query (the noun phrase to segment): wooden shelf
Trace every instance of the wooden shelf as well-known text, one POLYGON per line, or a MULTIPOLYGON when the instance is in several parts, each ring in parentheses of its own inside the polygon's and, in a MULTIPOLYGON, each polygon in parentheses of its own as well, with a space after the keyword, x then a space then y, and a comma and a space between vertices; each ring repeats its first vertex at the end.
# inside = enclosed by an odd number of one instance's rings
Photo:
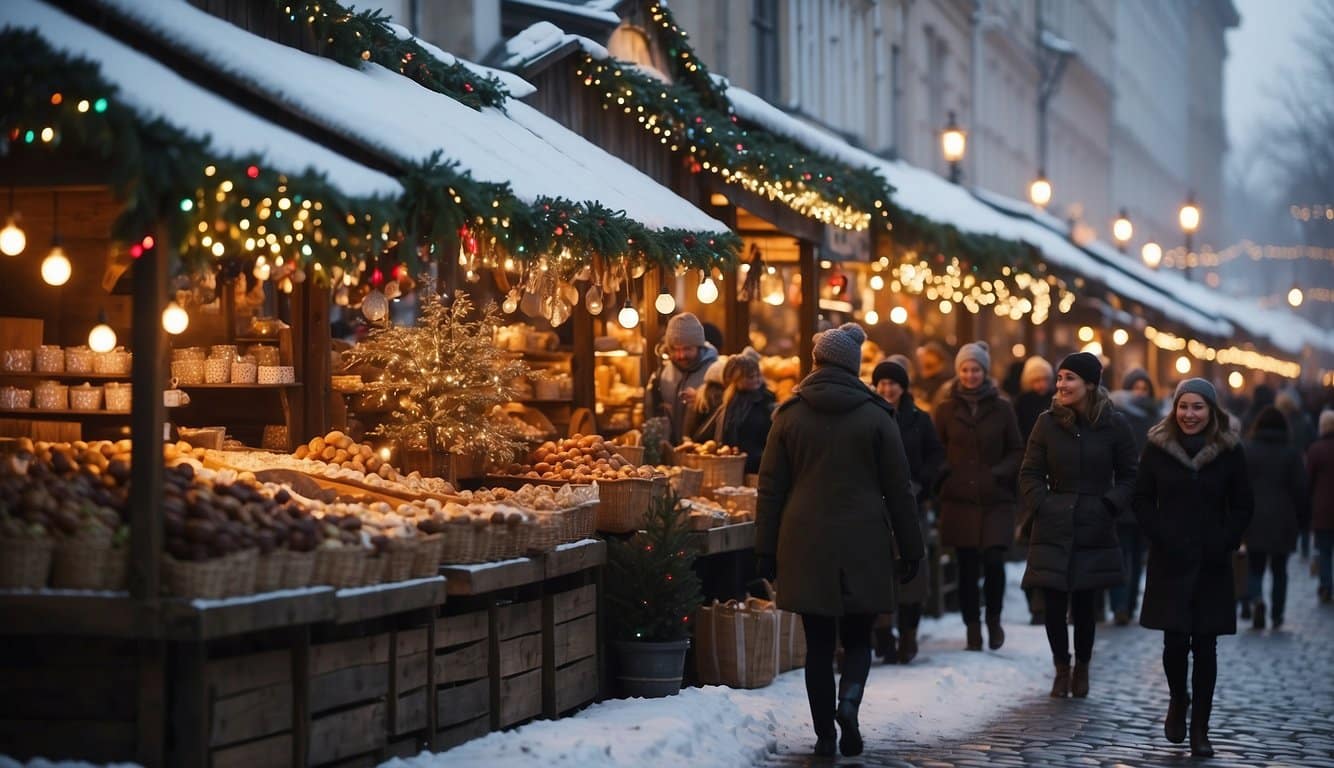
POLYGON ((573 573, 604 564, 606 560, 606 542, 598 539, 587 539, 559 546, 556 550, 533 557, 524 557, 493 563, 441 566, 440 573, 446 577, 448 595, 459 596, 476 595, 528 584, 573 573))
POLYGON ((60 416, 73 417, 91 416, 114 417, 127 419, 131 416, 131 411, 109 411, 104 409, 92 410, 60 409, 45 409, 29 408, 27 409, 0 409, 0 414, 7 415, 18 415, 32 417, 56 417, 60 416))
POLYGON ((706 531, 696 531, 688 534, 688 539, 696 549, 698 554, 704 556, 754 548, 756 537, 756 525, 752 520, 713 528, 706 531))
POLYGON ((72 373, 62 372, 16 371, 0 371, 0 379, 9 377, 18 378, 46 379, 57 380, 69 380, 130 381, 131 376, 127 374, 72 373))
POLYGON ((178 388, 189 390, 220 389, 249 389, 253 390, 262 389, 275 389, 298 388, 303 385, 299 382, 288 384, 263 384, 233 383, 198 384, 178 384, 178 388))
POLYGON ((341 624, 444 604, 446 597, 446 580, 438 576, 356 588, 339 589, 335 594, 334 620, 341 624))

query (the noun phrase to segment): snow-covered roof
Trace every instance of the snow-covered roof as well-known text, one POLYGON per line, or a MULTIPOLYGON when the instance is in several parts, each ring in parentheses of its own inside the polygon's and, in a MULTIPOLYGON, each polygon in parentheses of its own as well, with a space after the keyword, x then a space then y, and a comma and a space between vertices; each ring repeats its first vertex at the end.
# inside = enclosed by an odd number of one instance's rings
POLYGON ((518 199, 531 203, 543 196, 600 203, 654 229, 673 228, 722 233, 728 228, 636 169, 514 99, 508 99, 503 110, 489 107, 478 111, 371 62, 355 69, 254 35, 179 0, 95 0, 97 4, 253 92, 279 102, 333 132, 405 163, 422 162, 438 151, 481 181, 509 183, 518 199))
POLYGON ((8 0, 0 5, 0 26, 34 30, 56 50, 98 62, 102 77, 119 88, 118 100, 145 120, 160 118, 195 137, 207 137, 210 148, 222 154, 242 155, 256 153, 267 166, 295 176, 310 169, 323 173, 331 184, 347 195, 399 197, 404 191, 396 179, 360 164, 273 123, 185 79, 148 56, 58 10, 35 0, 8 0))
POLYGON ((543 11, 554 11, 558 13, 581 17, 615 26, 621 22, 621 18, 614 10, 620 0, 506 0, 507 2, 522 6, 528 6, 543 11))

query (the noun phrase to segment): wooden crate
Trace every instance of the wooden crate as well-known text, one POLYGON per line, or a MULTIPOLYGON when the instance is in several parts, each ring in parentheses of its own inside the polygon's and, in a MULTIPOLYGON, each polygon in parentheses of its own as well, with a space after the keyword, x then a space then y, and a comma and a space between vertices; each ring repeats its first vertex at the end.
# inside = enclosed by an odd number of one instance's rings
POLYGON ((286 649, 214 659, 205 663, 204 674, 208 705, 208 746, 213 765, 277 765, 290 763, 293 757, 292 745, 294 692, 291 651, 286 649))
POLYGON ((421 627, 394 632, 394 652, 391 658, 391 667, 389 700, 393 705, 390 719, 393 735, 397 736, 414 732, 424 732, 428 730, 428 669, 433 662, 428 629, 421 627))
POLYGON ((394 633, 385 632, 349 639, 311 645, 309 656, 309 709, 311 716, 308 751, 308 764, 315 765, 341 762, 381 750, 388 742, 389 724, 390 660, 396 644, 394 633))
POLYGON ((491 728, 492 694, 489 676, 491 656, 490 649, 490 612, 486 608, 458 615, 442 617, 436 620, 435 629, 436 640, 435 663, 437 726, 435 749, 441 750, 487 733, 491 728))
POLYGON ((547 662, 544 666, 543 707, 545 716, 554 718, 570 710, 591 702, 599 690, 597 586, 590 584, 547 596, 544 600, 544 623, 547 628, 547 662))
POLYGON ((533 600, 494 608, 492 642, 495 659, 492 689, 496 705, 493 709, 493 728, 503 728, 542 714, 542 669, 544 657, 543 626, 543 600, 533 600))

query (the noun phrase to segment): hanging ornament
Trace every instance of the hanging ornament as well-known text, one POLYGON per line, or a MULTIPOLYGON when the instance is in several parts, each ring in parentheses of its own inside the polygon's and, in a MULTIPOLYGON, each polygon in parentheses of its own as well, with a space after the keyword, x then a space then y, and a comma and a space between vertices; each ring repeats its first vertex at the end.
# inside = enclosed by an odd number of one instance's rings
POLYGON ((553 327, 558 327, 568 320, 572 313, 573 306, 562 297, 555 297, 552 302, 548 319, 553 327))
POLYGON ((44 282, 52 286, 61 286, 69 281, 72 271, 72 265, 59 244, 55 243, 50 251, 41 264, 41 274, 44 282))
POLYGON ((542 297, 535 292, 531 291, 523 294, 520 304, 521 311, 530 318, 535 318, 543 316, 542 309, 542 297))
POLYGON ((382 292, 378 290, 372 290, 363 298, 361 306, 361 310, 364 316, 372 322, 379 322, 387 316, 389 307, 388 300, 382 292))
POLYGON ((697 290, 697 297, 700 302, 707 305, 712 303, 717 300, 719 293, 717 286, 711 277, 704 277, 700 283, 697 290))
POLYGON ((572 307, 577 305, 579 301, 579 294, 575 286, 570 283, 562 281, 558 285, 558 295, 568 306, 572 307))
POLYGON ((587 290, 585 296, 585 305, 590 315, 597 316, 601 314, 604 307, 602 289, 596 284, 592 284, 587 290))
POLYGON ((637 262, 633 267, 630 273, 633 278, 636 279, 641 278, 645 273, 648 267, 642 262, 637 262))
POLYGON ((520 296, 518 288, 513 288, 508 293, 502 304, 503 311, 507 314, 512 314, 518 309, 520 296))

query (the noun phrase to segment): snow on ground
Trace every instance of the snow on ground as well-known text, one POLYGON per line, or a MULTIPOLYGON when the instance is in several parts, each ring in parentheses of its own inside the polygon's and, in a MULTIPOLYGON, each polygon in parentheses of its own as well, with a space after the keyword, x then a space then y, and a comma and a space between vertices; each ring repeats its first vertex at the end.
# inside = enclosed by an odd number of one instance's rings
MULTIPOLYGON (((785 673, 767 688, 749 691, 720 687, 692 688, 665 699, 612 700, 591 706, 575 716, 557 721, 537 721, 510 731, 493 733, 445 752, 389 761, 381 768, 416 768, 568 765, 585 767, 651 765, 686 760, 695 768, 730 767, 752 763, 779 744, 796 751, 814 742, 805 695, 803 670, 785 673)), ((1005 616, 1007 637, 1004 649, 979 653, 963 651, 963 626, 957 614, 922 621, 920 655, 907 666, 874 665, 861 712, 862 731, 868 742, 900 741, 920 744, 967 735, 1012 708, 1046 694, 1051 664, 1043 628, 1027 625, 1028 614, 1019 583, 1023 564, 1009 565, 1005 616)))

